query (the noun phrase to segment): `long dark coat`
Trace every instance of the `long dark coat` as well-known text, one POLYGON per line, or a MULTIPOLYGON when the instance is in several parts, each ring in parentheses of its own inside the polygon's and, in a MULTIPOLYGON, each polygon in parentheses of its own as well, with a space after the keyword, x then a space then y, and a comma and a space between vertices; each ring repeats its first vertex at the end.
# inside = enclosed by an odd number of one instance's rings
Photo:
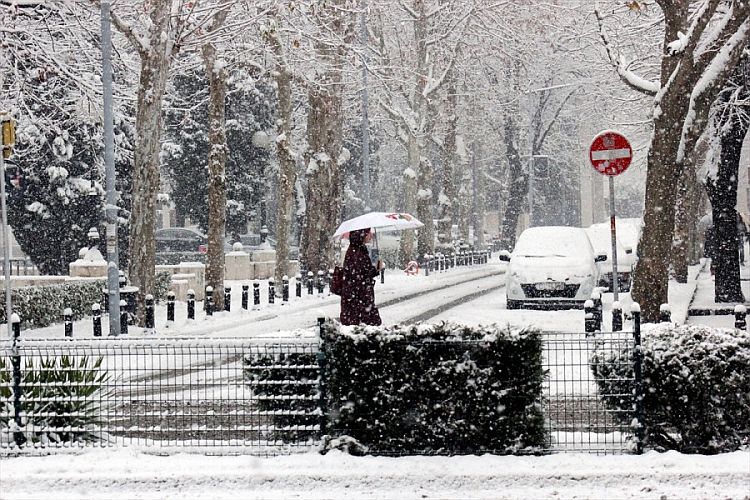
POLYGON ((376 267, 372 265, 366 247, 361 243, 353 244, 348 247, 343 266, 343 284, 341 296, 341 310, 340 321, 342 325, 356 325, 363 324, 376 326, 382 324, 378 309, 375 305, 374 294, 374 279, 379 273, 376 267))

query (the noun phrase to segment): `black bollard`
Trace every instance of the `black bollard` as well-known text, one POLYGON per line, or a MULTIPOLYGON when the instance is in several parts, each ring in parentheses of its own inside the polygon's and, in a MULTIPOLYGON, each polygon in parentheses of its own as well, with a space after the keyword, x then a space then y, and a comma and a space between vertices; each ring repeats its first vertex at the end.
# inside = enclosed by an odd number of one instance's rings
POLYGON ((242 291, 241 306, 243 310, 247 310, 248 309, 249 299, 249 285, 243 284, 242 287, 242 291))
POLYGON ((430 265, 429 267, 430 258, 429 254, 425 254, 424 257, 424 262, 423 266, 425 270, 425 276, 429 276, 430 274, 430 265))
POLYGON ((101 337, 102 335, 101 311, 101 307, 99 303, 92 304, 93 334, 94 337, 101 337))
POLYGON ((586 337, 592 336, 596 330, 596 323, 594 305, 594 301, 590 299, 586 300, 584 304, 585 320, 584 324, 586 337))
POLYGON ((325 283, 325 273, 323 270, 319 270, 318 273, 318 294, 320 297, 324 293, 325 283))
POLYGON ((128 321, 127 302, 124 300, 120 300, 120 335, 124 335, 128 334, 128 321))
POLYGON ((174 323, 175 319, 175 294, 173 291, 169 291, 167 295, 167 322, 174 323))
POLYGON ((735 323, 735 328, 739 330, 747 330, 747 319, 746 321, 747 308, 743 305, 739 304, 734 307, 735 323))
POLYGON ((671 307, 667 304, 661 304, 660 307, 660 322, 667 322, 667 323, 671 322, 671 307))
POLYGON ((383 261, 383 266, 380 270, 380 280, 381 284, 384 284, 385 268, 385 264, 383 261))
POLYGON ((327 273, 326 279, 326 283, 328 287, 329 293, 330 296, 330 286, 333 280, 333 269, 329 269, 327 273))
POLYGON ((23 425, 22 413, 23 411, 21 384, 22 380, 21 365, 21 357, 15 347, 17 342, 20 338, 20 316, 16 313, 12 313, 10 318, 12 331, 13 343, 13 350, 16 351, 10 358, 12 367, 12 378, 13 384, 12 388, 13 396, 13 403, 14 421, 17 429, 13 434, 15 443, 20 448, 27 440, 24 433, 19 431, 23 425))
POLYGON ((153 331, 155 326, 154 307, 154 296, 148 293, 145 297, 145 329, 148 330, 153 331))
POLYGON ((623 319, 622 308, 619 302, 615 301, 612 305, 612 331, 617 332, 622 330, 623 323, 623 319))
POLYGON ((268 285, 268 303, 270 304, 274 304, 275 300, 275 284, 273 280, 269 278, 268 285))
POLYGON ((601 331, 602 327, 603 314, 602 313, 602 307, 601 292, 596 288, 592 293, 591 298, 593 302, 594 306, 595 331, 601 331))
POLYGON ((187 316, 188 320, 195 320, 195 293, 193 289, 189 289, 187 293, 187 316))
POLYGON ((260 286, 259 282, 255 281, 254 283, 253 281, 253 292, 254 308, 258 308, 260 305, 260 286))
POLYGON ((224 311, 230 312, 231 310, 231 287, 229 287, 225 286, 224 291, 224 311))
POLYGON ((312 271, 308 271, 307 276, 307 287, 308 295, 313 295, 314 280, 314 276, 312 271))
POLYGON ((284 275, 282 278, 282 303, 288 303, 289 301, 289 280, 288 276, 284 275))
POLYGON ((298 273, 295 276, 295 295, 297 298, 301 298, 302 294, 302 282, 301 275, 302 274, 298 273))
POLYGON ((213 287, 209 285, 210 286, 206 286, 205 291, 204 308, 207 316, 213 316, 213 310, 214 306, 213 301, 213 291, 214 293, 213 287))
POLYGON ((65 337, 73 337, 73 313, 71 308, 65 308, 63 313, 64 319, 64 325, 65 337))

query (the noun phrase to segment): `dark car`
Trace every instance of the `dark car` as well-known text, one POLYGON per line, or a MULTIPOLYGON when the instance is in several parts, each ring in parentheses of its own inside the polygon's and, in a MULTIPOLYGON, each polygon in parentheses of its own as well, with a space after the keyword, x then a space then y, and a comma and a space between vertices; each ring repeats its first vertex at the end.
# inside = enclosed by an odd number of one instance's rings
POLYGON ((186 228, 163 228, 155 231, 156 249, 156 253, 171 252, 193 252, 206 253, 208 240, 207 236, 195 230, 186 228))

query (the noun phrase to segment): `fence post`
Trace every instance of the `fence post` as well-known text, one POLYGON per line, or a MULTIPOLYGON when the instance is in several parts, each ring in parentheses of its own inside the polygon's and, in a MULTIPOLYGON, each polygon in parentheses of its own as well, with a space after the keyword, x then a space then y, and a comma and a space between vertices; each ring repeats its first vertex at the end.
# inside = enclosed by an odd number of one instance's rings
POLYGON ((231 287, 225 286, 224 289, 224 311, 230 312, 231 310, 231 287))
POLYGON ((249 285, 243 283, 242 287, 242 291, 241 306, 243 310, 247 310, 248 309, 249 297, 249 285))
POLYGON ((205 295, 204 306, 207 316, 212 316, 213 312, 213 291, 214 293, 213 287, 209 285, 205 289, 205 295))
POLYGON ((297 273, 295 276, 295 295, 298 299, 302 297, 302 286, 301 273, 297 273))
POLYGON ((101 311, 101 307, 99 303, 94 303, 92 306, 93 331, 93 337, 102 337, 101 311))
POLYGON ((619 301, 615 301, 612 305, 612 332, 622 331, 623 319, 622 308, 619 301))
POLYGON ((319 337, 319 348, 317 354, 317 359, 319 367, 319 398, 320 416, 319 425, 321 438, 327 434, 327 416, 328 412, 327 401, 327 392, 326 369, 327 364, 326 353, 327 348, 326 345, 327 339, 325 331, 325 317, 318 317, 319 337))
POLYGON ((253 283, 253 297, 254 309, 255 309, 259 308, 260 304, 260 286, 259 282, 255 281, 253 283))
POLYGON ((744 305, 739 304, 734 307, 735 323, 735 328, 741 330, 747 330, 747 325, 746 316, 747 310, 744 305))
POLYGON ((385 262, 382 262, 383 267, 381 268, 380 273, 380 280, 381 284, 384 284, 385 268, 385 262))
POLYGON ((154 296, 148 293, 145 297, 145 329, 148 331, 153 331, 155 326, 154 307, 154 296))
POLYGON ((633 357, 634 365, 635 399, 635 418, 636 454, 642 454, 645 435, 643 399, 644 395, 642 364, 643 354, 641 348, 641 313, 639 304, 637 302, 632 304, 631 310, 633 318, 634 353, 633 357))
POLYGON ((275 284, 273 280, 274 279, 269 279, 268 282, 268 303, 270 304, 274 304, 275 302, 275 284))
POLYGON ((119 306, 120 312, 120 332, 122 336, 128 334, 128 321, 127 302, 124 300, 120 300, 119 306))
POLYGON ((192 288, 187 291, 187 316, 188 320, 195 320, 195 292, 192 288))
POLYGON ((312 296, 313 294, 314 280, 314 275, 312 271, 308 271, 307 274, 307 289, 308 295, 312 296))
POLYGON ((429 262, 430 264, 430 258, 429 254, 425 254, 424 257, 424 262, 425 276, 429 276, 430 274, 430 267, 429 262))
POLYGON ((21 381, 21 359, 18 348, 17 343, 20 338, 20 318, 18 314, 12 312, 11 319, 13 337, 12 342, 12 354, 11 359, 13 375, 13 392, 14 420, 16 428, 13 434, 16 445, 20 447, 26 442, 26 438, 20 430, 22 426, 21 381))
POLYGON ((64 332, 65 337, 73 337, 73 313, 71 308, 65 308, 63 313, 64 319, 64 332))
POLYGON ((169 291, 167 295, 167 324, 174 323, 175 319, 175 294, 173 291, 169 291))
POLYGON ((282 278, 282 302, 284 303, 288 303, 289 301, 289 278, 286 274, 282 278))
POLYGON ((596 325, 594 305, 594 301, 590 299, 585 301, 584 305, 585 319, 584 325, 585 327, 585 332, 587 337, 593 335, 596 330, 596 325))
POLYGON ((671 307, 667 304, 661 304, 660 307, 660 322, 671 322, 671 307))

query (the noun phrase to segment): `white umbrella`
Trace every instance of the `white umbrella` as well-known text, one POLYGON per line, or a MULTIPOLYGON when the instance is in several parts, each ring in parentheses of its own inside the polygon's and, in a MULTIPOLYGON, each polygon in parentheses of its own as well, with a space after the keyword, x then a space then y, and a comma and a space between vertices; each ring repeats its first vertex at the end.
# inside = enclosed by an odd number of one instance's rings
POLYGON ((396 230, 415 229, 425 226, 419 220, 407 213, 385 212, 371 212, 343 222, 336 231, 332 237, 335 239, 347 238, 350 231, 369 228, 377 229, 396 230))

